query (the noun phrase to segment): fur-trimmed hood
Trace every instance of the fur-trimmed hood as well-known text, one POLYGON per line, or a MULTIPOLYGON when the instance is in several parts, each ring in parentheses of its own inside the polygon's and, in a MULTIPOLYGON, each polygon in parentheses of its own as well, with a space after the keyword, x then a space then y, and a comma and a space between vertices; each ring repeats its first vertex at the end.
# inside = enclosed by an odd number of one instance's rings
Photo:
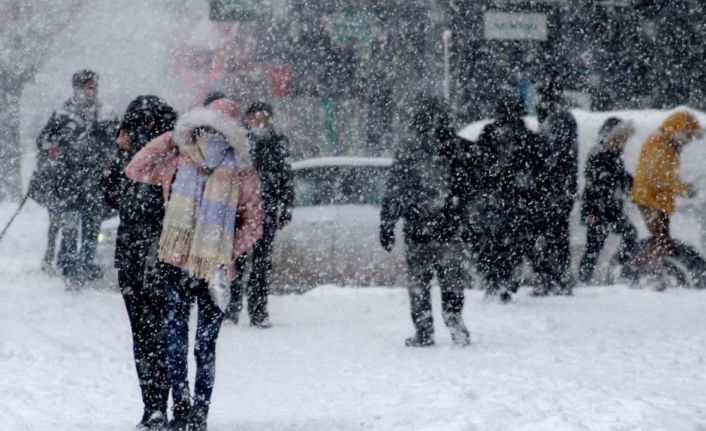
POLYGON ((175 126, 172 137, 175 144, 181 149, 194 145, 191 138, 193 130, 199 127, 208 127, 224 135, 235 152, 235 157, 237 168, 240 169, 252 167, 252 162, 250 154, 250 147, 245 130, 237 124, 235 120, 227 115, 217 110, 203 107, 198 107, 186 113, 179 118, 175 126))

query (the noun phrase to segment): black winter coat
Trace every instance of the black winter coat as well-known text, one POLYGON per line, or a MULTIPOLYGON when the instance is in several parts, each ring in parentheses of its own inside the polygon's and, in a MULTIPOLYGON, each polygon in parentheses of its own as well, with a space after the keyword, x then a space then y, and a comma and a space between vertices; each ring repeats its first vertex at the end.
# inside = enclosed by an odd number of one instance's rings
POLYGON ((559 110, 549 115, 547 119, 541 124, 541 135, 544 140, 541 155, 544 160, 545 168, 545 173, 542 179, 543 189, 545 193, 543 206, 548 218, 552 219, 556 217, 567 218, 571 212, 578 190, 578 158, 577 123, 569 111, 559 110))
POLYGON ((160 237, 164 215, 164 200, 161 187, 133 181, 127 178, 124 173, 125 168, 135 154, 154 138, 173 128, 177 116, 176 112, 162 100, 155 96, 148 95, 138 97, 129 104, 120 128, 129 134, 132 149, 118 151, 107 172, 102 178, 101 183, 107 204, 112 208, 118 210, 120 221, 117 233, 115 257, 115 267, 134 270, 135 266, 141 267, 151 247, 160 237))
POLYGON ((291 212, 294 198, 293 179, 292 169, 288 160, 289 154, 289 141, 285 136, 278 134, 273 129, 268 129, 265 136, 256 136, 251 132, 247 133, 251 144, 251 155, 253 163, 261 182, 263 203, 264 204, 266 229, 271 230, 274 223, 274 228, 281 223, 288 223, 292 216, 291 212))
POLYGON ((476 190, 477 177, 470 167, 469 156, 472 152, 472 143, 450 136, 442 139, 450 142, 439 142, 440 138, 427 135, 416 137, 416 141, 409 143, 406 149, 397 154, 388 173, 386 190, 381 209, 381 230, 383 234, 392 232, 398 219, 404 219, 404 234, 406 243, 419 244, 434 241, 445 242, 457 240, 472 240, 472 232, 468 224, 467 210, 476 190))
POLYGON ((522 230, 533 224, 538 223, 542 215, 543 179, 546 168, 541 153, 542 140, 537 134, 527 129, 521 117, 502 121, 496 121, 484 127, 478 141, 480 152, 476 160, 476 170, 481 173, 479 200, 479 210, 484 224, 483 230, 496 233, 503 232, 511 237, 513 230, 522 230))
POLYGON ((632 177, 625 168, 620 152, 613 150, 599 144, 589 155, 584 171, 586 183, 583 193, 581 211, 582 220, 586 222, 589 215, 595 216, 599 223, 608 223, 615 222, 623 217, 624 197, 629 193, 632 183, 632 177))
POLYGON ((103 195, 99 183, 102 173, 115 153, 114 139, 117 133, 118 121, 113 115, 102 111, 101 105, 97 104, 89 107, 81 107, 73 96, 65 103, 63 108, 55 112, 37 138, 37 168, 30 183, 30 196, 41 204, 49 208, 62 211, 83 209, 101 214, 104 209, 103 195))
POLYGON ((115 256, 115 267, 128 269, 140 262, 146 257, 153 243, 158 240, 161 232, 164 215, 164 201, 161 187, 132 181, 124 175, 124 170, 136 151, 120 151, 111 163, 108 173, 102 178, 102 186, 105 193, 107 204, 112 208, 118 210, 120 221, 117 232, 115 256))

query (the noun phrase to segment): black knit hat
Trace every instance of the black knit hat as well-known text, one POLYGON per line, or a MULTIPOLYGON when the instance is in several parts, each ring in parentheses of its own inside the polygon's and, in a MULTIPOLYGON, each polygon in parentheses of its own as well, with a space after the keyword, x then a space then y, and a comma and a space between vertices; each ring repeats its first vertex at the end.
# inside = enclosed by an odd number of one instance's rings
POLYGON ((245 113, 245 117, 246 116, 260 112, 265 112, 272 116, 273 114, 272 106, 265 102, 261 101, 257 101, 250 104, 245 113))
POLYGON ((599 136, 599 142, 603 144, 605 140, 611 133, 616 127, 623 123, 623 120, 616 117, 609 117, 603 124, 600 128, 598 138, 599 136))
POLYGON ((123 130, 128 133, 133 141, 134 146, 139 146, 169 130, 172 130, 177 119, 177 112, 162 99, 153 95, 141 95, 131 101, 127 108, 120 127, 123 130))
POLYGON ((99 75, 95 72, 87 69, 83 69, 75 73, 72 77, 72 85, 75 87, 81 87, 89 83, 98 83, 99 75))

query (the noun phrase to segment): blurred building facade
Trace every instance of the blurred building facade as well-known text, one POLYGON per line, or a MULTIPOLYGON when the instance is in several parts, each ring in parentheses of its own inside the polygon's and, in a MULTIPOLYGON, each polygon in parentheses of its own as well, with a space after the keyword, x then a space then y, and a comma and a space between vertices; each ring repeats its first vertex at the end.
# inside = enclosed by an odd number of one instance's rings
POLYGON ((420 95, 447 97, 457 126, 491 115, 497 98, 509 89, 524 94, 531 111, 533 89, 550 79, 561 81, 570 99, 586 109, 661 108, 685 104, 705 109, 706 74, 702 65, 706 35, 704 9, 699 0, 531 0, 210 0, 211 18, 229 29, 230 41, 210 66, 215 70, 205 88, 223 90, 243 105, 254 99, 269 99, 275 106, 280 127, 292 137, 295 156, 390 154, 404 138, 405 124, 420 95), (451 35, 444 44, 443 34, 451 35))

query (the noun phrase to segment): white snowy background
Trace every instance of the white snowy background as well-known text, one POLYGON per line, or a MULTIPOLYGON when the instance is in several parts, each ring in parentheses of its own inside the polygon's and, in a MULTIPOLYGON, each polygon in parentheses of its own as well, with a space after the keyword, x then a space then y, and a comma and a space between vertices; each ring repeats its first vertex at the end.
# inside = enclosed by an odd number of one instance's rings
MULTIPOLYGON (((272 330, 264 331, 224 323, 218 343, 217 376, 209 425, 212 430, 510 430, 706 430, 706 292, 680 289, 660 293, 617 285, 577 289, 574 298, 532 298, 524 288, 509 306, 484 301, 482 292, 469 290, 464 315, 474 342, 468 349, 454 348, 441 322, 438 289, 433 291, 438 347, 419 350, 404 348, 403 341, 412 331, 405 288, 354 288, 323 286, 307 294, 271 298, 272 330)), ((44 251, 47 219, 45 210, 30 201, 0 246, 0 430, 132 430, 142 413, 138 384, 133 364, 130 330, 122 299, 117 291, 93 289, 67 294, 60 279, 41 274, 38 266, 44 251)), ((165 81, 165 45, 176 33, 148 2, 98 0, 67 37, 66 51, 52 59, 25 93, 22 108, 24 146, 28 149, 52 110, 70 93, 70 75, 81 67, 94 67, 102 75, 101 96, 120 113, 129 100, 140 93, 157 93, 182 109, 186 106, 165 81), (121 40, 106 49, 106 37, 121 40)), ((702 196, 674 218, 675 236, 703 249, 701 211, 702 196)), ((633 170, 641 142, 667 113, 660 111, 617 113, 635 120, 639 132, 628 145, 625 156, 628 168, 633 170)), ((706 144, 697 143, 684 150, 683 170, 686 180, 702 180, 706 158, 706 144)), ((606 114, 576 112, 580 125, 582 163, 606 114)), ((15 209, 13 205, 1 204, 0 223, 4 225, 15 209)), ((35 165, 29 150, 24 161, 25 180, 35 165)), ((474 138, 483 124, 472 125, 460 134, 474 138)), ((581 244, 583 231, 575 225, 572 241, 581 244)))

